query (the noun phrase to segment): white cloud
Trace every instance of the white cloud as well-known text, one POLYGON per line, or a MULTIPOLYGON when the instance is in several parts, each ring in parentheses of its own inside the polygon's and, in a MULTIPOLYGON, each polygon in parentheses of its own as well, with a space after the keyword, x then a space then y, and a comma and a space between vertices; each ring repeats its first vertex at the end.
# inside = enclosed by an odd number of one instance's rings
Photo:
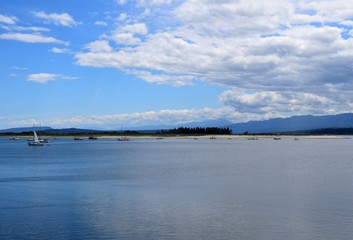
POLYGON ((28 81, 31 81, 39 83, 45 83, 49 81, 57 80, 57 79, 61 76, 57 74, 43 73, 39 73, 37 74, 32 74, 27 77, 28 81))
POLYGON ((15 17, 13 16, 6 16, 2 14, 0 14, 0 23, 11 24, 9 25, 17 24, 15 23, 19 20, 15 17))
POLYGON ((167 83, 174 86, 178 86, 193 85, 194 76, 180 75, 175 75, 157 74, 153 74, 147 71, 128 71, 129 74, 131 74, 135 75, 144 80, 147 82, 157 84, 165 84, 167 83))
POLYGON ((137 24, 132 24, 119 27, 116 31, 110 38, 118 44, 129 45, 136 45, 140 43, 141 41, 142 40, 135 35, 144 35, 148 34, 148 29, 145 23, 135 23, 137 24))
POLYGON ((111 38, 118 44, 131 45, 136 45, 140 43, 142 41, 138 38, 134 37, 134 35, 130 33, 116 33, 118 34, 114 34, 111 38))
POLYGON ((26 27, 14 25, 9 25, 5 26, 0 26, 4 29, 8 31, 18 31, 23 32, 23 31, 40 32, 49 32, 50 30, 50 29, 42 27, 26 27))
POLYGON ((184 22, 186 28, 191 28, 195 31, 218 36, 228 37, 235 36, 254 35, 254 34, 270 32, 277 30, 279 25, 288 25, 288 18, 293 10, 291 7, 292 5, 287 1, 276 0, 270 1, 251 0, 227 1, 218 1, 208 0, 204 1, 192 0, 184 2, 175 12, 177 18, 184 22))
MULTIPOLYGON (((237 107, 241 112, 250 111, 257 113, 270 112, 274 115, 289 111, 326 113, 334 111, 346 111, 353 105, 353 99, 344 93, 353 90, 353 32, 352 28, 353 2, 343 0, 297 1, 225 0, 220 1, 210 0, 201 1, 195 0, 186 0, 172 11, 175 22, 167 28, 163 27, 149 31, 146 24, 132 24, 120 27, 106 39, 126 46, 120 46, 107 53, 89 51, 76 54, 77 63, 82 66, 105 67, 115 67, 137 75, 145 81, 156 84, 189 85, 195 80, 226 87, 241 89, 241 92, 256 92, 252 95, 240 94, 238 98, 230 97, 229 92, 224 93, 221 98, 223 103, 237 107), (255 103, 254 97, 261 99, 264 106, 255 103), (288 110, 284 104, 290 102, 288 110)), ((140 1, 140 4, 149 5, 152 13, 154 4, 169 3, 169 1, 140 1)), ((165 9, 156 6, 160 11, 165 9)))
POLYGON ((171 34, 163 33, 152 36, 150 40, 145 42, 133 49, 124 49, 117 52, 113 52, 106 56, 92 52, 86 53, 80 53, 76 55, 79 61, 78 63, 82 65, 93 66, 110 66, 120 68, 131 66, 131 67, 153 69, 176 74, 181 73, 185 67, 195 70, 196 66, 208 60, 202 54, 196 55, 191 55, 197 51, 203 51, 204 49, 198 47, 197 45, 189 43, 180 38, 174 38, 171 34), (191 63, 187 61, 194 61, 198 63, 193 65, 194 66, 184 65, 191 63), (197 59, 189 59, 189 57, 196 58, 197 59))
POLYGON ((75 77, 66 76, 61 74, 42 73, 37 73, 39 74, 30 74, 27 78, 28 81, 31 81, 44 84, 45 83, 49 82, 47 81, 64 80, 69 80, 78 79, 75 77))
POLYGON ((266 113, 286 112, 295 113, 310 113, 321 114, 330 113, 330 111, 334 109, 338 110, 337 106, 338 102, 325 97, 309 93, 289 92, 281 92, 267 91, 251 93, 247 93, 232 90, 226 91, 220 95, 220 101, 224 103, 225 105, 233 107, 237 112, 247 112, 259 114, 266 113))
POLYGON ((52 47, 54 48, 50 49, 50 52, 62 54, 60 53, 69 53, 70 51, 70 50, 66 48, 62 48, 52 47))
POLYGON ((344 19, 348 19, 352 18, 353 14, 353 2, 344 0, 329 0, 315 1, 309 0, 311 1, 301 1, 300 5, 302 8, 311 9, 315 9, 316 11, 316 15, 322 17, 322 20, 323 18, 325 22, 335 22, 340 21, 344 19))
POLYGON ((72 16, 71 17, 68 13, 64 13, 58 14, 59 13, 46 14, 46 13, 42 11, 40 12, 35 12, 34 15, 39 18, 43 19, 47 22, 45 23, 52 23, 56 25, 68 27, 71 27, 79 25, 80 23, 74 20, 72 16))
POLYGON ((353 27, 353 21, 351 20, 343 20, 345 21, 341 21, 340 24, 345 25, 351 27, 353 27))
POLYGON ((128 14, 122 13, 118 16, 117 20, 120 21, 122 21, 126 19, 127 19, 128 16, 126 15, 128 14))
POLYGON ((34 34, 16 33, 3 33, 5 34, 0 34, 0 39, 8 40, 12 40, 24 42, 29 43, 54 43, 68 45, 68 43, 57 39, 52 37, 49 37, 38 34, 34 34))
POLYGON ((135 24, 127 25, 120 27, 118 31, 121 32, 135 34, 146 35, 148 33, 148 29, 145 23, 137 23, 135 24))
POLYGON ((105 128, 116 129, 120 129, 120 126, 124 126, 124 129, 128 129, 129 127, 149 125, 168 125, 181 124, 196 121, 202 121, 206 119, 211 119, 226 118, 236 122, 246 121, 250 119, 261 119, 268 116, 266 115, 244 114, 236 112, 233 109, 225 107, 220 109, 205 108, 195 109, 181 109, 177 110, 167 109, 156 111, 152 111, 140 112, 125 114, 98 115, 84 116, 75 116, 64 118, 40 119, 41 120, 33 119, 12 121, 11 125, 16 126, 23 126, 36 124, 36 125, 40 124, 55 127, 99 127, 104 126, 105 128))
POLYGON ((96 21, 94 24, 98 26, 108 26, 108 24, 106 22, 102 21, 96 21))
POLYGON ((139 0, 138 3, 139 6, 151 6, 156 5, 169 4, 173 1, 171 0, 139 0))
POLYGON ((118 3, 121 5, 125 5, 127 2, 127 0, 118 0, 118 3))
POLYGON ((112 52, 112 48, 110 47, 109 42, 108 42, 104 40, 99 40, 92 42, 86 45, 86 48, 90 50, 91 52, 100 53, 107 53, 112 52))
POLYGON ((25 71, 23 70, 28 70, 28 68, 27 67, 23 67, 16 66, 12 67, 13 69, 18 70, 25 71))

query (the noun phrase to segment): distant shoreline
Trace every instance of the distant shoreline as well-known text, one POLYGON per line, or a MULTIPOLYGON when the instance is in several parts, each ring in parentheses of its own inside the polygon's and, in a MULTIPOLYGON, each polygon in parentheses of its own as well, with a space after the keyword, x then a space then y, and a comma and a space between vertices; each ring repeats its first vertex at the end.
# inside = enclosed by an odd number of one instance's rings
MULTIPOLYGON (((125 135, 123 136, 129 139, 154 139, 158 138, 163 139, 163 138, 170 139, 223 139, 227 140, 238 139, 247 139, 252 140, 271 139, 275 138, 286 139, 352 139, 353 135, 263 135, 259 134, 249 135, 161 135, 143 134, 140 135, 125 135)), ((117 139, 121 138, 121 135, 105 135, 95 134, 87 135, 89 134, 66 135, 39 135, 40 138, 46 138, 50 139, 57 138, 72 138, 78 137, 89 140, 89 137, 94 137, 98 139, 117 139)), ((26 135, 18 134, 5 134, 7 135, 0 134, 1 138, 11 138, 28 139, 34 136, 30 134, 26 135)))

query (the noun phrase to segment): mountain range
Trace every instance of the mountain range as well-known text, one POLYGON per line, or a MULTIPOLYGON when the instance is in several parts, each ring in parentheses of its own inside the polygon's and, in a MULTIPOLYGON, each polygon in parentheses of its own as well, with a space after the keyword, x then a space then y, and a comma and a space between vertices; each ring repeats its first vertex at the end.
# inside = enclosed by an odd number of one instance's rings
POLYGON ((227 127, 231 129, 234 134, 242 134, 246 132, 250 134, 263 133, 274 133, 299 132, 310 130, 329 128, 353 128, 353 113, 343 113, 345 114, 332 115, 316 116, 308 115, 294 116, 286 118, 275 118, 259 121, 251 121, 240 123, 233 123, 225 119, 208 120, 200 122, 192 122, 183 124, 175 125, 144 126, 131 129, 136 131, 143 130, 152 130, 171 129, 181 127, 186 127, 190 128, 199 127, 227 127))
MULTIPOLYGON (((183 124, 171 125, 155 125, 135 127, 127 129, 124 129, 124 131, 128 130, 137 131, 148 133, 152 133, 157 130, 170 129, 181 127, 191 128, 200 127, 204 128, 209 127, 219 127, 217 128, 227 127, 231 129, 234 134, 241 134, 246 133, 250 134, 263 133, 283 133, 304 132, 309 130, 337 128, 353 128, 353 113, 343 113, 345 114, 318 116, 306 115, 298 116, 294 116, 286 118, 275 118, 267 120, 257 121, 250 121, 242 123, 233 123, 225 119, 206 120, 201 122, 192 122, 183 124)), ((91 133, 95 133, 104 132, 99 130, 70 128, 62 129, 52 129, 54 128, 43 126, 45 127, 23 127, 0 130, 0 133, 17 133, 33 131, 44 131, 51 134, 68 134, 91 133)), ((122 130, 112 130, 118 132, 122 130)))
POLYGON ((240 134, 245 132, 252 133, 279 133, 301 131, 317 129, 330 128, 353 128, 353 113, 345 113, 343 114, 334 115, 316 116, 308 115, 300 116, 296 116, 285 118, 275 118, 267 120, 259 121, 251 121, 244 123, 238 123, 227 126, 231 129, 234 134, 240 134))
POLYGON ((225 127, 233 124, 235 124, 225 119, 221 118, 220 119, 204 120, 206 121, 196 122, 191 122, 182 124, 172 125, 150 125, 144 126, 132 127, 128 128, 129 130, 142 131, 157 130, 161 130, 172 129, 182 127, 190 128, 201 127, 205 128, 208 127, 225 127))
POLYGON ((52 129, 51 127, 43 126, 38 127, 32 126, 34 127, 25 127, 11 128, 0 130, 0 133, 18 133, 34 131, 44 131, 52 129))

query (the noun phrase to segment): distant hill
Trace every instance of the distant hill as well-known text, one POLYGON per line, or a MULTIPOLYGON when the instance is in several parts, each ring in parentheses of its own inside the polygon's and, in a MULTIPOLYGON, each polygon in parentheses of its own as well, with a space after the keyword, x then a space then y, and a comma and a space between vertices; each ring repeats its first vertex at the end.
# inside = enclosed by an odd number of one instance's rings
POLYGON ((52 129, 51 127, 43 126, 39 127, 25 127, 11 128, 0 130, 0 133, 18 133, 34 131, 43 131, 52 129))
MULTIPOLYGON (((285 118, 276 118, 260 121, 251 121, 243 123, 233 123, 225 119, 208 120, 199 122, 192 122, 183 124, 169 125, 155 125, 134 127, 123 129, 123 131, 137 131, 141 133, 150 133, 152 134, 159 130, 167 130, 181 127, 190 128, 194 128, 198 127, 203 128, 212 127, 223 128, 227 127, 231 129, 233 134, 242 134, 246 132, 250 134, 260 133, 294 133, 296 132, 306 134, 312 133, 323 134, 330 132, 350 132, 349 128, 353 128, 353 113, 346 113, 345 114, 318 116, 307 115, 303 116, 296 116, 285 118)), ((18 133, 34 131, 40 132, 44 132, 48 134, 59 135, 77 134, 110 133, 119 133, 121 129, 111 131, 105 130, 83 129, 72 128, 60 129, 54 129, 50 127, 45 126, 41 127, 28 127, 12 128, 0 130, 0 133, 18 133)))
POLYGON ((210 127, 225 127, 230 125, 233 124, 233 123, 225 119, 214 119, 212 120, 208 120, 197 122, 192 122, 180 124, 170 125, 151 125, 126 128, 129 130, 143 131, 150 130, 154 131, 155 130, 164 130, 177 128, 182 127, 192 128, 199 127, 203 128, 210 127))
POLYGON ((223 118, 219 119, 211 120, 207 120, 200 122, 192 122, 184 124, 180 124, 176 126, 179 127, 183 127, 192 128, 199 127, 203 128, 212 127, 225 127, 233 124, 233 123, 225 119, 221 119, 223 118))
POLYGON ((61 135, 72 134, 89 134, 100 133, 105 132, 105 131, 89 129, 85 129, 71 128, 65 128, 63 129, 49 129, 41 131, 44 132, 46 134, 58 135, 63 134, 61 135))
POLYGON ((286 132, 283 134, 285 134, 294 135, 292 134, 299 135, 353 135, 353 128, 324 128, 322 129, 318 129, 299 131, 286 132))
POLYGON ((114 133, 114 131, 108 131, 89 129, 70 128, 58 129, 54 129, 50 127, 22 127, 20 128, 12 128, 8 129, 0 130, 0 133, 6 134, 7 133, 14 133, 18 134, 23 133, 28 133, 32 131, 35 131, 40 134, 57 135, 62 135, 83 134, 89 134, 110 133, 114 133))
POLYGON ((297 131, 301 131, 317 129, 334 128, 353 128, 353 113, 345 113, 345 114, 318 116, 305 115, 307 116, 295 116, 287 118, 277 118, 261 121, 251 121, 244 123, 239 123, 230 125, 229 128, 231 128, 234 134, 240 134, 245 132, 252 133, 277 133, 297 131))
MULTIPOLYGON (((172 129, 176 127, 175 125, 146 125, 142 126, 130 127, 123 128, 123 131, 127 130, 140 131, 148 133, 152 133, 156 131, 157 130, 159 130, 172 129)), ((116 129, 116 131, 121 131, 121 129, 116 129)))

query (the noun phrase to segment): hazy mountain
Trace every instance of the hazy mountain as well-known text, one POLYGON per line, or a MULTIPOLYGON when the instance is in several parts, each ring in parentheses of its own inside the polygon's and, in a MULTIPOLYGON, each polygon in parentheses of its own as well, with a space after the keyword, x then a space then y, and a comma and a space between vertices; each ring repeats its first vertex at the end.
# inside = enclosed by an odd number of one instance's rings
POLYGON ((274 133, 295 131, 299 131, 315 129, 332 128, 349 128, 353 127, 353 113, 347 113, 345 114, 334 115, 318 116, 313 116, 309 115, 303 116, 295 116, 287 118, 277 118, 261 121, 250 121, 245 123, 241 123, 233 124, 229 126, 232 130, 234 134, 245 133, 243 132, 256 133, 274 133))
POLYGON ((39 127, 24 127, 12 128, 0 130, 0 133, 7 133, 5 132, 14 133, 18 133, 34 131, 43 131, 52 129, 51 127, 43 126, 39 127))
POLYGON ((0 129, 0 133, 18 133, 35 131, 39 133, 50 134, 58 134, 56 135, 64 134, 62 135, 69 134, 89 134, 107 132, 102 130, 88 129, 69 128, 59 129, 54 129, 50 127, 20 127, 18 128, 12 128, 1 130, 0 129))
MULTIPOLYGON (((176 127, 175 125, 145 125, 145 126, 127 127, 122 129, 122 131, 132 130, 133 131, 148 131, 149 133, 150 129, 152 132, 157 130, 172 129, 176 127)), ((117 129, 114 131, 121 131, 121 129, 117 129)))
MULTIPOLYGON (((194 128, 197 127, 228 127, 232 130, 233 134, 241 134, 245 132, 251 133, 279 133, 310 130, 334 128, 353 128, 353 113, 347 113, 336 115, 314 116, 309 115, 301 116, 296 116, 285 118, 276 118, 260 121, 251 121, 243 123, 237 123, 235 124, 225 119, 208 120, 200 122, 192 122, 183 124, 169 125, 155 125, 134 127, 123 129, 123 131, 132 130, 151 133, 157 130, 168 129, 172 129, 180 127, 194 128)), ((0 130, 0 133, 10 132, 15 133, 34 131, 44 131, 50 134, 78 134, 85 133, 89 134, 91 133, 108 132, 103 130, 69 128, 65 129, 53 129, 50 127, 44 126, 42 127, 23 127, 0 130)), ((121 129, 114 130, 119 132, 121 129)))
POLYGON ((201 127, 205 128, 206 127, 226 127, 233 124, 233 123, 225 119, 217 119, 213 120, 208 120, 200 122, 192 122, 184 124, 181 124, 176 127, 185 127, 190 128, 201 127))
POLYGON ((91 134, 105 132, 100 130, 87 129, 69 128, 65 128, 63 129, 51 129, 45 130, 45 133, 50 134, 58 134, 56 135, 65 134, 91 134))
MULTIPOLYGON (((201 127, 205 128, 206 127, 225 127, 230 125, 233 124, 233 123, 225 119, 216 119, 212 120, 207 120, 199 122, 192 122, 180 124, 172 125, 150 125, 146 126, 130 127, 125 130, 134 130, 138 131, 153 130, 172 129, 180 127, 185 127, 190 128, 201 127)), ((121 129, 117 130, 120 131, 120 130, 121 129)))

